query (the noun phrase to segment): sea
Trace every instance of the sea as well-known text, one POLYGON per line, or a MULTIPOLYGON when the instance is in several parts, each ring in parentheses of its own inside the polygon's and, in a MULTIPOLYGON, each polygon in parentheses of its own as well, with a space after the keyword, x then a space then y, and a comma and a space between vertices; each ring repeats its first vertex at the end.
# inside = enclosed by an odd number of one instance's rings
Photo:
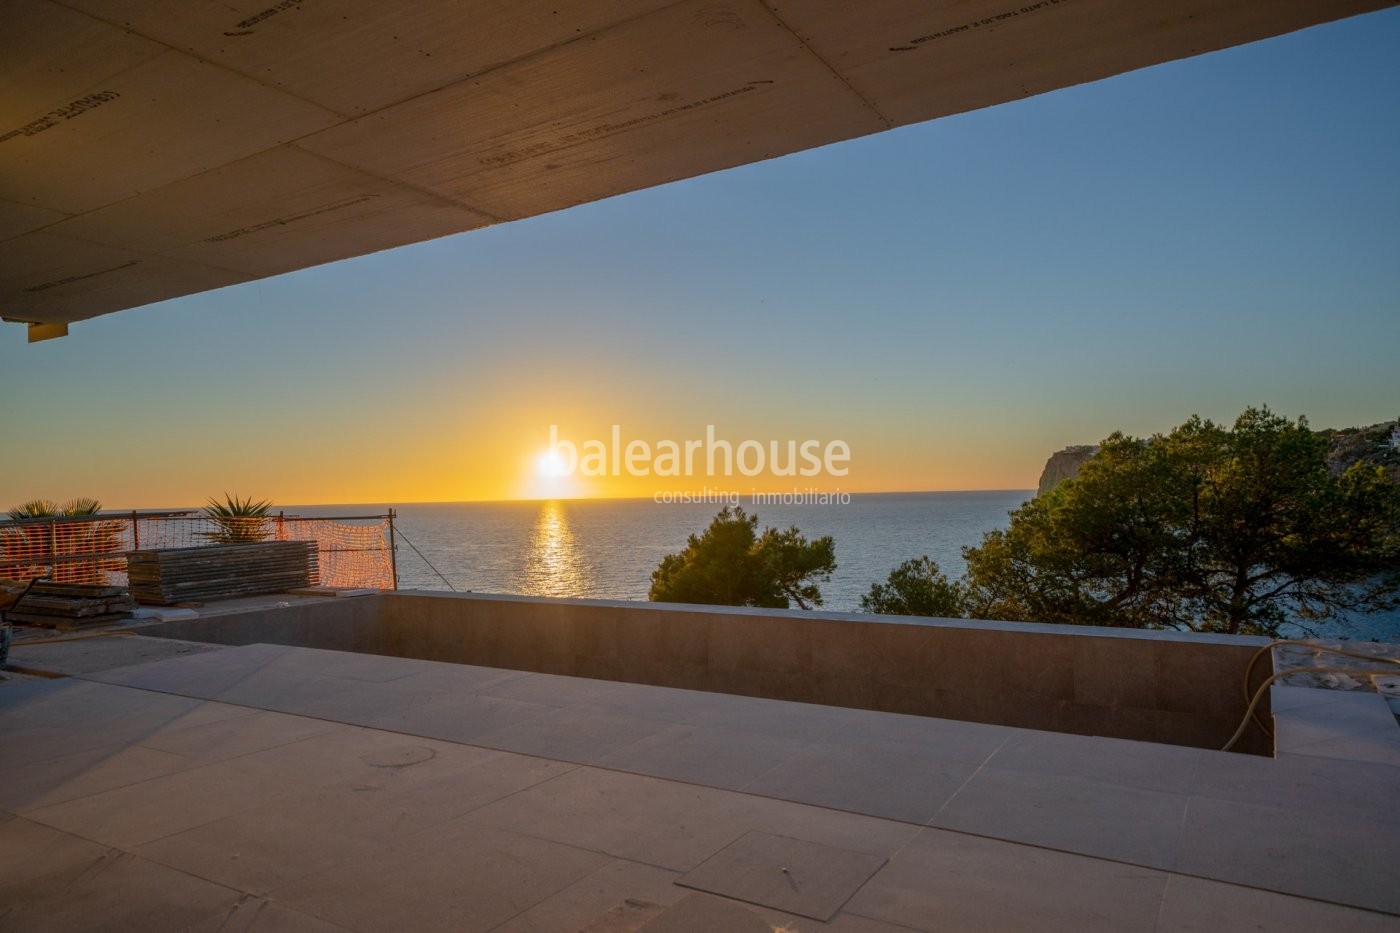
MULTIPOLYGON (((723 502, 661 503, 649 498, 413 504, 395 505, 400 588, 620 600, 646 600, 653 571, 665 556, 684 549, 689 535, 702 533, 723 502)), ((850 494, 837 502, 789 504, 754 503, 745 495, 738 503, 764 527, 797 528, 809 538, 830 534, 835 542, 837 569, 821 587, 824 611, 858 612, 860 597, 905 559, 928 555, 953 579, 965 572, 961 548, 978 544, 986 532, 1008 526, 1009 513, 1034 496, 1035 490, 850 494)), ((1400 642, 1400 612, 1356 617, 1344 625, 1328 623, 1319 636, 1400 642)), ((385 514, 389 505, 367 504, 286 508, 287 513, 314 516, 385 514)))

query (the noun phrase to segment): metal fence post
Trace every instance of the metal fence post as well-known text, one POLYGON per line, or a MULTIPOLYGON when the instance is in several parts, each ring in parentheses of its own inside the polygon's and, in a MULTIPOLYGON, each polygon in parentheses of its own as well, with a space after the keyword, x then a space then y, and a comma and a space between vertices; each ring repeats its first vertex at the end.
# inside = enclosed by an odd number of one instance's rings
POLYGON ((389 543, 393 588, 396 592, 398 588, 398 578, 396 558, 396 547, 394 526, 395 518, 395 510, 390 508, 388 514, 389 543))
POLYGON ((133 509, 131 514, 133 543, 133 550, 140 550, 139 521, 137 511, 133 509))

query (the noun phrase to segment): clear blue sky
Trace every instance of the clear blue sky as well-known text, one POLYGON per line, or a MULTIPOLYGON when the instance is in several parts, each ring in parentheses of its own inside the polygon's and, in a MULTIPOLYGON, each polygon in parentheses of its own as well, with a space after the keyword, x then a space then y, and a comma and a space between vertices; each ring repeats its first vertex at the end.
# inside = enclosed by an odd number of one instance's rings
POLYGON ((847 489, 1030 487, 1050 450, 1122 429, 1139 435, 1167 429, 1193 413, 1228 420, 1251 402, 1332 427, 1400 416, 1400 10, 1391 11, 486 230, 78 323, 69 338, 26 347, 22 327, 0 328, 0 420, 7 450, 0 471, 0 507, 34 496, 96 495, 112 506, 184 505, 228 489, 292 502, 494 498, 518 493, 517 477, 557 423, 579 437, 615 421, 642 438, 694 437, 712 422, 730 437, 844 439, 854 452, 847 489))

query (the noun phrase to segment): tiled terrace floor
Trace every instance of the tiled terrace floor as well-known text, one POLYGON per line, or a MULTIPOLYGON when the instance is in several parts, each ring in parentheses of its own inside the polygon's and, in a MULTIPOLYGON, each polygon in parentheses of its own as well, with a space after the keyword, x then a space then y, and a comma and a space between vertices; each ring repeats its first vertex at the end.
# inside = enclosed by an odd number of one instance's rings
POLYGON ((63 679, 0 687, 0 930, 559 931, 925 930, 1207 931, 1248 930, 1400 930, 1400 730, 1359 705, 1313 689, 1281 688, 1279 759, 492 669, 257 644, 192 654, 63 679))

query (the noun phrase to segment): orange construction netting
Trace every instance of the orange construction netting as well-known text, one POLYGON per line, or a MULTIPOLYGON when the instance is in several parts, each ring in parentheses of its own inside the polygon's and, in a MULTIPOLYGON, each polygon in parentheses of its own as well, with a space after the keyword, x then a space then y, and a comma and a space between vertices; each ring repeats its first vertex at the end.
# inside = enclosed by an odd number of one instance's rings
POLYGON ((264 540, 301 540, 317 542, 320 585, 338 588, 394 588, 394 571, 388 540, 388 516, 346 520, 276 516, 264 518, 211 518, 198 513, 146 515, 135 513, 75 518, 66 517, 0 523, 0 578, 23 580, 45 577, 55 582, 118 585, 126 584, 126 554, 131 551, 169 549, 264 540))

